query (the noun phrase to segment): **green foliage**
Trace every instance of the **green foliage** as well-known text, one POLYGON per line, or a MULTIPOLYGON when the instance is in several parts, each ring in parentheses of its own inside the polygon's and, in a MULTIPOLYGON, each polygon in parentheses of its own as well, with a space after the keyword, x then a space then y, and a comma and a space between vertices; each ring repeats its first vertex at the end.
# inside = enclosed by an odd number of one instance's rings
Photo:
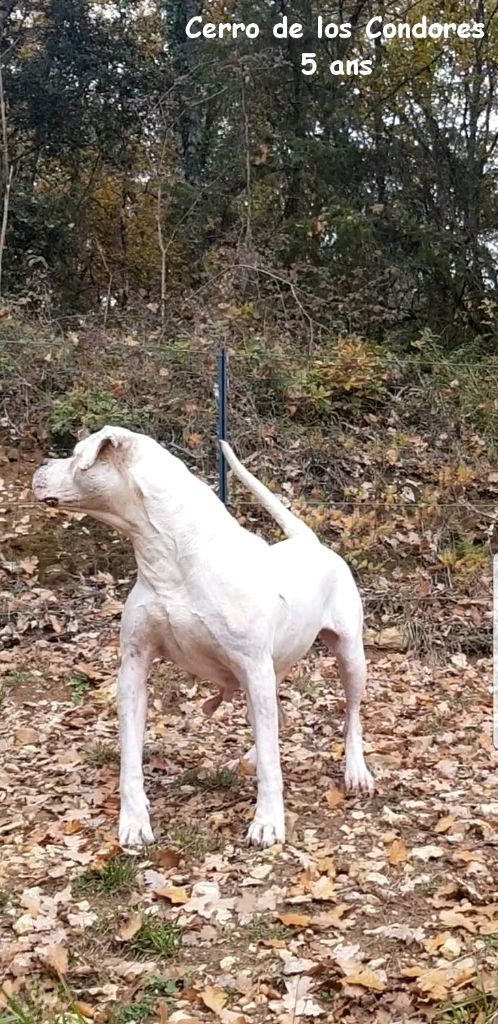
POLYGON ((129 949, 139 957, 151 955, 155 955, 165 959, 173 958, 179 950, 181 943, 181 930, 175 921, 166 921, 150 916, 144 920, 140 929, 130 942, 129 949))
POLYGON ((223 844, 223 840, 219 833, 211 832, 199 826, 192 822, 184 825, 178 825, 168 831, 168 840, 178 847, 186 854, 194 858, 199 858, 203 857, 208 853, 212 853, 218 851, 223 844))
POLYGON ((370 401, 378 403, 386 398, 387 358, 382 352, 364 340, 354 337, 340 337, 327 353, 325 357, 310 360, 306 367, 295 372, 293 380, 288 389, 288 401, 305 402, 305 412, 330 413, 335 406, 340 406, 350 414, 354 415, 361 406, 366 407, 370 401))
POLYGON ((181 986, 179 982, 158 977, 151 977, 137 994, 133 1002, 117 1007, 112 1017, 114 1024, 141 1024, 155 1017, 155 1007, 159 1001, 167 1001, 180 994, 181 986))
POLYGON ((128 422, 130 415, 128 409, 109 392, 93 390, 87 391, 81 388, 75 388, 62 397, 54 399, 50 417, 51 432, 55 441, 64 440, 69 436, 74 437, 80 427, 86 428, 91 432, 97 430, 107 422, 128 422))
POLYGON ((237 790, 241 786, 241 781, 238 775, 234 772, 225 768, 222 768, 210 771, 205 771, 194 769, 190 769, 184 772, 178 780, 178 786, 186 785, 209 792, 220 790, 237 790))
POLYGON ((496 1020, 498 1012, 498 988, 496 994, 488 994, 481 990, 476 991, 442 1007, 434 1018, 437 1024, 489 1024, 496 1020))
MULTIPOLYGON (((23 0, 7 11, 4 28, 4 77, 9 133, 9 158, 15 171, 9 211, 5 271, 7 288, 46 316, 61 309, 91 310, 107 319, 131 306, 149 309, 154 321, 180 306, 203 328, 197 297, 206 296, 218 319, 246 329, 256 318, 273 319, 294 333, 343 332, 380 340, 387 331, 410 339, 427 323, 448 347, 476 341, 495 345, 498 320, 498 284, 493 243, 498 209, 494 121, 484 114, 494 103, 494 71, 498 49, 498 19, 489 17, 484 40, 451 38, 383 43, 372 52, 355 0, 345 0, 341 16, 354 24, 350 39, 317 39, 314 27, 320 4, 289 0, 286 15, 304 24, 304 36, 298 45, 282 45, 271 36, 275 4, 234 0, 227 6, 234 21, 258 20, 262 30, 258 40, 188 40, 184 24, 197 5, 183 0, 139 7, 130 0, 110 15, 103 4, 89 8, 85 0, 40 0, 34 20, 23 0), (373 74, 358 80, 330 75, 330 61, 354 56, 373 58, 373 74), (301 75, 301 52, 316 52, 318 73, 309 79, 301 75)), ((467 21, 468 0, 445 0, 438 5, 406 2, 396 7, 397 18, 415 22, 422 13, 439 21, 467 21)), ((224 4, 212 3, 208 12, 216 21, 228 17, 224 4)), ((308 381, 320 404, 326 401, 327 385, 308 381)))
POLYGON ((119 764, 120 758, 119 750, 101 742, 97 742, 87 751, 87 758, 89 762, 97 767, 103 767, 109 765, 119 764))
POLYGON ((132 857, 121 855, 110 858, 100 869, 88 869, 75 881, 75 886, 79 893, 108 894, 116 892, 127 892, 132 888, 137 874, 137 867, 136 862, 132 857))
POLYGON ((76 673, 70 680, 69 684, 71 696, 71 702, 76 705, 82 703, 88 691, 89 687, 88 679, 84 676, 76 673))

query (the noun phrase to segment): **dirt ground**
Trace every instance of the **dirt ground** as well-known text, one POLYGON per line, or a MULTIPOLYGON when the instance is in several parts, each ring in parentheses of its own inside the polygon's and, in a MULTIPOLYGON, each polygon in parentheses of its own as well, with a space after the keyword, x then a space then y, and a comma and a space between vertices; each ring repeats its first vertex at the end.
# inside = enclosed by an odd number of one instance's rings
POLYGON ((342 697, 333 660, 318 649, 289 678, 282 692, 288 724, 281 741, 288 819, 288 843, 263 852, 246 848, 244 839, 255 801, 254 778, 223 766, 243 753, 251 741, 242 703, 223 706, 208 720, 200 709, 210 690, 205 684, 193 684, 169 666, 157 665, 151 688, 145 771, 157 844, 135 855, 120 849, 116 839, 119 770, 115 692, 119 615, 133 569, 122 544, 84 519, 33 508, 27 484, 32 466, 1 465, 0 524, 4 536, 0 561, 0 976, 4 976, 0 1021, 94 1020, 98 1022, 273 1022, 283 1024, 315 1017, 320 1021, 373 1022, 423 1021, 486 1022, 498 1016, 498 756, 492 744, 491 661, 453 654, 446 664, 423 663, 408 651, 377 651, 370 657, 368 694, 363 711, 367 758, 378 788, 373 799, 343 796, 342 697))

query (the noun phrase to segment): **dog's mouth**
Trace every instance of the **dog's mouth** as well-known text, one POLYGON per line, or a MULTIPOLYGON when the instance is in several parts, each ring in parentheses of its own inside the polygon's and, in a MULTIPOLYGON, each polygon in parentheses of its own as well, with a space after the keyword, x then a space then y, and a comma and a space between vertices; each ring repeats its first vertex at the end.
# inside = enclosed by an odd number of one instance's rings
POLYGON ((59 499, 55 497, 50 497, 50 496, 43 499, 43 503, 48 506, 54 508, 58 507, 59 505, 59 499))

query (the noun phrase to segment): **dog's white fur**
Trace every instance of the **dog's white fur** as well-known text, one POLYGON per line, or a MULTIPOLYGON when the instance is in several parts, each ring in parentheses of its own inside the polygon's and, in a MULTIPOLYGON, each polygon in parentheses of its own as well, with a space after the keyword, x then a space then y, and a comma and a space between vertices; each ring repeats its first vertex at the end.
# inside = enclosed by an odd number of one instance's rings
POLYGON ((284 811, 278 737, 278 688, 281 680, 320 635, 336 656, 346 695, 345 753, 345 786, 372 792, 373 781, 364 761, 359 710, 366 674, 362 637, 362 606, 355 583, 345 561, 320 543, 313 532, 242 466, 226 443, 222 450, 235 473, 275 519, 289 538, 271 546, 239 525, 208 486, 192 475, 182 462, 149 437, 118 427, 107 426, 76 445, 72 458, 47 460, 33 476, 33 492, 42 502, 84 512, 126 534, 133 543, 138 569, 137 581, 126 602, 121 627, 122 660, 117 684, 121 738, 121 801, 119 836, 122 846, 153 842, 143 778, 142 757, 146 717, 146 681, 152 661, 158 656, 170 660, 190 674, 217 683, 220 695, 205 704, 207 713, 240 687, 245 693, 256 744, 249 756, 257 768, 257 807, 247 838, 255 845, 267 846, 284 840, 284 811))

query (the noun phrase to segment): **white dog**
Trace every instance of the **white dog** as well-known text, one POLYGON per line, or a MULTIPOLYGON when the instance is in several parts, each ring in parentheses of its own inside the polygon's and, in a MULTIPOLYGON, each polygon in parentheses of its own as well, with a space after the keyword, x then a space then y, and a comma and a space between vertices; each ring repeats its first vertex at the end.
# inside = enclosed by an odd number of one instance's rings
POLYGON ((153 842, 143 778, 142 758, 146 716, 146 681, 152 661, 159 656, 171 661, 193 676, 212 681, 219 686, 219 696, 204 705, 209 712, 240 687, 245 693, 256 745, 248 755, 257 769, 257 807, 247 838, 253 845, 268 846, 284 840, 284 810, 278 738, 278 686, 287 672, 307 652, 318 635, 335 654, 346 695, 345 754, 345 787, 373 792, 373 781, 364 761, 359 710, 366 674, 362 637, 362 605, 352 574, 343 559, 322 545, 312 531, 241 465, 226 442, 222 450, 237 476, 275 519, 289 539, 272 545, 241 527, 207 485, 192 475, 183 463, 150 438, 120 427, 107 426, 76 445, 72 458, 46 460, 33 476, 34 496, 47 504, 85 512, 131 538, 138 567, 137 581, 127 600, 123 614, 121 632, 122 658, 118 681, 121 757, 119 840, 123 846, 153 842))

